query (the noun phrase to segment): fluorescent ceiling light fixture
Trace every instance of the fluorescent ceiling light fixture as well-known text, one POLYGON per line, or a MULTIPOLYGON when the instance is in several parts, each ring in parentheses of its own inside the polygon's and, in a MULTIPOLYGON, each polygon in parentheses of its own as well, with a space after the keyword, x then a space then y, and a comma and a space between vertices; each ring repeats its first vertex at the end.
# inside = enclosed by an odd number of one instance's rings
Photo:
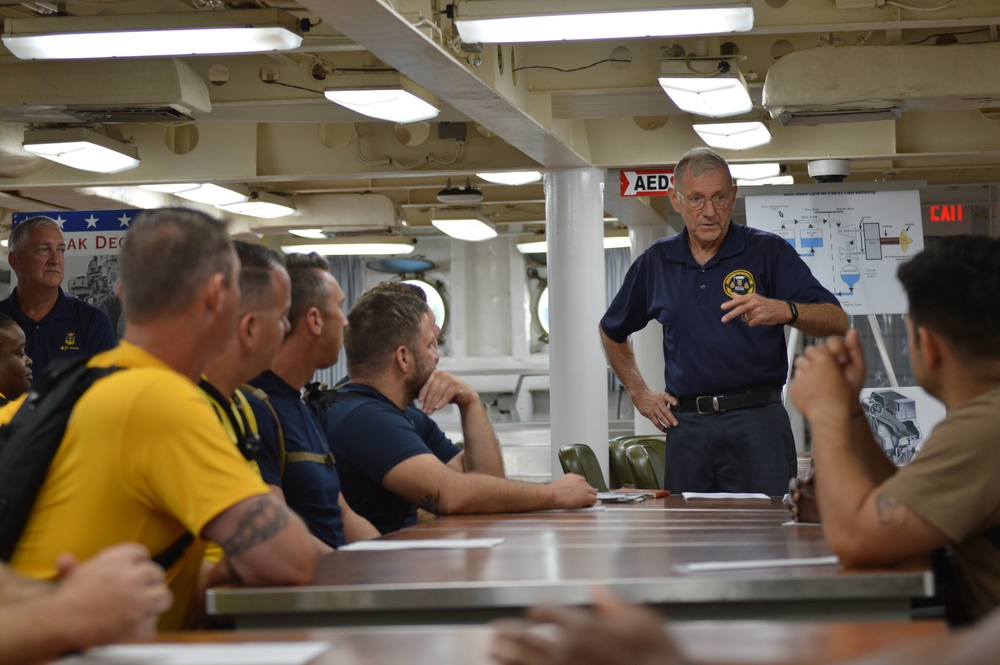
POLYGON ((140 185, 141 188, 162 193, 177 194, 181 192, 197 189, 201 186, 199 183, 172 183, 168 184, 154 184, 140 185))
POLYGON ((780 163, 756 163, 754 164, 729 164, 730 172, 733 178, 748 181, 774 177, 780 175, 780 163))
POLYGON ((374 118, 403 124, 431 119, 439 115, 439 101, 436 96, 397 72, 388 71, 356 74, 350 73, 336 75, 324 92, 327 99, 353 111, 374 118))
MULTIPOLYGON (((547 240, 542 236, 522 236, 516 246, 517 250, 523 254, 532 254, 547 253, 547 240)), ((603 249, 626 248, 631 248, 631 242, 627 231, 622 232, 610 231, 603 239, 603 249)))
POLYGON ((355 255, 368 256, 410 254, 415 250, 415 241, 411 238, 404 236, 370 235, 358 235, 331 239, 324 243, 291 245, 282 246, 282 250, 286 253, 309 253, 314 252, 324 255, 355 255))
POLYGON ((542 174, 538 171, 532 171, 513 171, 503 172, 481 173, 476 174, 479 178, 495 184, 508 185, 514 186, 534 183, 541 180, 542 174))
POLYGON ((486 219, 473 211, 465 210, 453 210, 441 209, 434 212, 432 220, 433 226, 452 238, 472 242, 478 242, 498 237, 497 228, 486 219))
POLYGON ((738 68, 727 60, 693 60, 677 58, 663 61, 661 65, 661 75, 658 80, 664 91, 682 111, 709 117, 726 117, 747 113, 752 110, 752 104, 744 78, 738 68))
POLYGON ((289 229, 289 233, 300 237, 312 239, 326 239, 328 236, 320 229, 317 228, 313 229, 289 229))
POLYGON ((281 51, 298 48, 301 44, 300 23, 294 16, 278 9, 250 9, 242 10, 189 11, 154 14, 74 16, 7 20, 2 38, 4 44, 18 59, 67 59, 218 54, 281 51))
POLYGON ((243 187, 236 185, 221 186, 209 183, 173 183, 169 184, 154 184, 140 185, 144 189, 171 194, 193 201, 223 207, 246 202, 250 200, 250 193, 243 187))
POLYGON ((26 151, 52 161, 77 169, 101 173, 117 173, 135 168, 141 164, 135 147, 86 128, 77 128, 29 130, 24 131, 23 147, 26 151))
POLYGON ((273 219, 294 214, 297 207, 291 198, 267 192, 253 191, 247 201, 219 206, 223 209, 233 213, 268 219, 273 219))
POLYGON ((787 185, 794 184, 794 177, 791 175, 780 175, 778 176, 769 177, 753 180, 736 179, 736 184, 739 186, 776 185, 787 185))
POLYGON ((743 150, 767 144, 771 141, 771 135, 763 123, 759 121, 705 124, 693 124, 692 126, 706 144, 714 148, 730 150, 743 150))
POLYGON ((488 2, 473 0, 456 0, 455 25, 463 43, 505 43, 632 38, 746 32, 753 28, 754 14, 748 2, 720 2, 692 8, 693 2, 634 0, 627 2, 628 8, 609 9, 606 0, 575 0, 571 9, 553 7, 553 2, 526 2, 522 0, 492 0, 488 2))

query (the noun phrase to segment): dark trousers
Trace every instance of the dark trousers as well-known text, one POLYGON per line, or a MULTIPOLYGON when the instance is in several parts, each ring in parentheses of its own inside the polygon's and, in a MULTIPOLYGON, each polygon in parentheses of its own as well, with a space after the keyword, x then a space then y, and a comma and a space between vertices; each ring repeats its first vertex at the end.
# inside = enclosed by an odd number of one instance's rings
POLYGON ((670 430, 666 436, 664 488, 675 494, 682 492, 756 492, 780 497, 786 493, 789 481, 797 472, 796 452, 788 416, 783 404, 775 403, 762 406, 706 415, 691 413, 677 414, 679 425, 670 430))

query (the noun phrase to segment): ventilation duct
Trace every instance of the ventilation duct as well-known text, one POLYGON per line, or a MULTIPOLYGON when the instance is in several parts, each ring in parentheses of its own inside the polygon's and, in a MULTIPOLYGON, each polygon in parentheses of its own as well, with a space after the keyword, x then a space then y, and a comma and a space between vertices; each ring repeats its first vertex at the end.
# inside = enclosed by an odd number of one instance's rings
POLYGON ((903 112, 980 109, 1000 105, 1000 69, 985 64, 1000 61, 1000 42, 978 44, 858 46, 823 47, 792 52, 782 57, 769 68, 763 88, 762 101, 770 115, 785 124, 814 124, 899 118, 903 112))
POLYGON ((178 59, 161 58, 76 61, 40 61, 0 64, 0 122, 63 123, 73 122, 98 123, 184 121, 195 113, 208 113, 212 109, 206 84, 191 68, 178 59))

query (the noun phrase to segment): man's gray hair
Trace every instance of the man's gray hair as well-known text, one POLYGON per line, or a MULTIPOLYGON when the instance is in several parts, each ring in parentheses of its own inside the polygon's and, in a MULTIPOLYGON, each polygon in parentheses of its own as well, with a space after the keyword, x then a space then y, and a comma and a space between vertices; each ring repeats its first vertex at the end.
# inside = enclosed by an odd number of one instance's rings
POLYGON ((234 273, 237 259, 224 223, 204 213, 182 208, 167 208, 142 212, 133 220, 125 237, 121 254, 119 278, 122 286, 123 308, 127 321, 141 323, 182 312, 191 304, 206 280, 216 273, 225 275, 227 286, 234 273))
POLYGON ((8 244, 9 253, 19 253, 25 246, 32 231, 38 228, 46 226, 54 226, 59 227, 58 223, 54 220, 45 216, 36 216, 25 220, 18 224, 12 231, 9 237, 8 244))
POLYGON ((674 189, 680 191, 683 180, 687 175, 697 176, 710 171, 724 171, 732 182, 732 178, 728 163, 717 152, 705 147, 698 147, 690 150, 682 156, 675 167, 674 172, 674 189))

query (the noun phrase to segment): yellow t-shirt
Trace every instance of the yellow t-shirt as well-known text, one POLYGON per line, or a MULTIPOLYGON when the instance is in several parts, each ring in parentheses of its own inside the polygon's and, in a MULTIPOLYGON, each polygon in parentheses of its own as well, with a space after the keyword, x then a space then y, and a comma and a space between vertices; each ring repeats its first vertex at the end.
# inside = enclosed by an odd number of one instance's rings
MULTIPOLYGON (((209 521, 240 501, 269 492, 230 441, 203 393, 195 384, 137 346, 124 342, 117 347, 92 358, 90 365, 129 367, 96 382, 80 399, 69 420, 63 442, 54 459, 12 561, 13 569, 32 578, 51 579, 56 575, 55 564, 58 555, 67 551, 84 561, 106 547, 126 540, 144 544, 154 556, 161 553, 186 531, 198 535, 209 521)), ((188 627, 204 543, 197 539, 166 575, 175 597, 174 606, 160 621, 162 631, 188 627)), ((0 423, 13 416, 7 408, 0 410, 0 423)))

